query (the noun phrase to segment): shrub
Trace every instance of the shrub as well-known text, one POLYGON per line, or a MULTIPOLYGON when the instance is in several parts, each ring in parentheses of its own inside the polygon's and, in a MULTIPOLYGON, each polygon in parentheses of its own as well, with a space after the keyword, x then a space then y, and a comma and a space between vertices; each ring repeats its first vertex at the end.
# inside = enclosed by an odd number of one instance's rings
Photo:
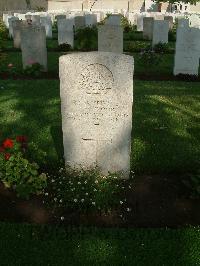
POLYGON ((153 50, 157 53, 164 53, 169 52, 169 45, 166 43, 159 43, 153 46, 153 50))
MULTIPOLYGON (((55 175, 48 178, 49 182, 45 193, 46 197, 46 201, 50 207, 59 208, 63 210, 79 211, 86 212, 98 211, 109 212, 113 208, 120 206, 126 206, 126 201, 125 197, 123 193, 125 189, 126 184, 126 180, 120 180, 117 175, 110 174, 107 176, 102 176, 97 168, 93 169, 74 169, 70 167, 61 168, 58 175, 55 175)), ((130 211, 130 208, 127 209, 130 211)))
POLYGON ((6 64, 7 58, 7 54, 6 54, 0 50, 0 73, 7 71, 6 70, 5 66, 6 64))
POLYGON ((66 51, 71 51, 72 49, 71 45, 67 43, 63 43, 65 44, 60 44, 58 47, 59 50, 61 51, 68 52, 66 51))
POLYGON ((29 66, 25 66, 27 67, 23 70, 23 74, 36 77, 40 76, 40 75, 43 70, 43 66, 42 66, 38 63, 34 62, 30 62, 30 65, 29 66))
POLYGON ((37 163, 29 161, 26 156, 26 152, 28 148, 27 140, 25 136, 17 136, 16 140, 10 139, 5 139, 2 144, 0 148, 0 179, 6 187, 14 189, 19 197, 28 198, 32 194, 40 194, 46 185, 47 184, 46 179, 45 173, 39 174, 39 167, 37 163))
POLYGON ((168 37, 169 41, 176 41, 176 31, 172 30, 169 30, 168 37))
POLYGON ((154 53, 156 52, 149 46, 149 47, 140 52, 139 60, 139 64, 143 65, 143 66, 147 67, 158 65, 162 62, 162 59, 161 54, 154 53))
POLYGON ((82 29, 78 29, 75 35, 76 42, 75 45, 76 49, 83 51, 97 50, 98 46, 97 42, 98 38, 98 33, 96 25, 91 27, 86 27, 82 29))

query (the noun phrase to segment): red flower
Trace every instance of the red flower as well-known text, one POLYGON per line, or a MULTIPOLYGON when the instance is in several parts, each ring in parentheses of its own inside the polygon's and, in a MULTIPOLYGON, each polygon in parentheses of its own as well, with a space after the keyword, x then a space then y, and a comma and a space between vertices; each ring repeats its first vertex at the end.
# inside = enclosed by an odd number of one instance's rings
POLYGON ((6 160, 9 160, 11 156, 11 154, 9 153, 5 153, 5 155, 4 156, 6 160))
POLYGON ((27 137, 25 136, 17 136, 16 139, 17 142, 23 143, 27 142, 27 137))
POLYGON ((0 153, 4 152, 4 147, 0 147, 0 153))
POLYGON ((12 139, 6 139, 3 143, 3 148, 13 148, 14 145, 12 139))

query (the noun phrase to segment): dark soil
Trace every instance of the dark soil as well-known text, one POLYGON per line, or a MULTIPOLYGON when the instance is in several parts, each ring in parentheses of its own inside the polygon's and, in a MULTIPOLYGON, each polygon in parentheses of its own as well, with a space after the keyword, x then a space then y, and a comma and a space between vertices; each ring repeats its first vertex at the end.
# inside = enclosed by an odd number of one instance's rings
POLYGON ((14 192, 8 189, 4 188, 3 184, 0 184, 0 221, 15 222, 21 222, 43 224, 49 224, 82 225, 89 226, 89 225, 105 227, 160 227, 168 227, 175 228, 190 225, 200 225, 200 213, 199 209, 200 203, 200 199, 191 199, 186 189, 181 182, 177 181, 177 179, 172 177, 148 176, 141 176, 136 178, 135 177, 134 185, 130 192, 127 193, 127 206, 132 209, 129 213, 125 208, 125 212, 121 218, 118 210, 114 211, 109 214, 92 214, 84 215, 76 212, 72 213, 68 211, 61 215, 58 211, 53 211, 52 209, 48 209, 43 203, 44 199, 42 196, 35 196, 28 200, 24 200, 17 198, 14 192), (65 217, 64 221, 61 221, 61 216, 65 217))

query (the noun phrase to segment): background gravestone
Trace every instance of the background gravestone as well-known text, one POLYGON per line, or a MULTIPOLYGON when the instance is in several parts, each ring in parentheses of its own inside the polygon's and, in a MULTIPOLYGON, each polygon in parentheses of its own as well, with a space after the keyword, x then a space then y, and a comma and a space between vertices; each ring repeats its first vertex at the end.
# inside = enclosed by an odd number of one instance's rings
POLYGON ((73 19, 60 19, 58 22, 58 43, 59 45, 64 44, 70 44, 72 47, 73 49, 74 45, 74 34, 73 27, 74 23, 73 19))
POLYGON ((120 26, 121 22, 121 15, 117 14, 116 15, 112 15, 108 16, 108 17, 105 21, 105 25, 107 25, 120 26))
POLYGON ((86 22, 85 17, 84 15, 77 15, 79 16, 75 16, 74 19, 75 28, 76 30, 79 29, 84 28, 86 26, 86 22))
POLYGON ((154 20, 153 25, 153 39, 152 44, 153 46, 159 43, 168 43, 168 39, 169 25, 168 21, 162 20, 154 20))
POLYGON ((83 166, 88 167, 94 167, 97 165, 103 173, 123 171, 123 177, 128 179, 130 167, 131 138, 132 120, 133 86, 133 59, 131 56, 102 52, 91 52, 89 53, 78 53, 70 54, 60 57, 59 67, 60 69, 60 89, 64 151, 66 164, 77 167, 83 166))
POLYGON ((152 40, 153 34, 153 26, 154 18, 152 17, 144 17, 143 20, 143 38, 147 40, 152 40))
POLYGON ((183 74, 198 75, 199 64, 200 52, 200 29, 194 28, 190 28, 189 26, 189 22, 185 20, 181 20, 179 24, 177 31, 176 50, 175 54, 174 67, 174 75, 183 74))
POLYGON ((100 25, 98 28, 98 51, 110 52, 119 53, 123 53, 123 29, 121 26, 105 25, 100 25))
POLYGON ((23 22, 19 20, 15 20, 17 21, 13 21, 13 42, 14 48, 20 48, 21 46, 21 29, 23 22))
POLYGON ((27 68, 26 67, 31 65, 34 63, 38 63, 43 66, 45 72, 46 70, 47 72, 47 56, 46 39, 46 35, 45 28, 41 26, 29 25, 21 27, 21 44, 22 54, 23 68, 27 68))
POLYGON ((17 17, 12 17, 8 19, 9 29, 9 36, 10 38, 13 37, 13 23, 14 21, 18 21, 20 19, 17 17))
POLYGON ((48 16, 44 16, 46 17, 40 17, 40 21, 41 25, 45 27, 46 35, 47 38, 52 38, 52 22, 50 17, 48 16))
POLYGON ((168 21, 169 25, 169 28, 170 30, 173 29, 173 17, 171 16, 166 16, 165 15, 164 20, 168 21))

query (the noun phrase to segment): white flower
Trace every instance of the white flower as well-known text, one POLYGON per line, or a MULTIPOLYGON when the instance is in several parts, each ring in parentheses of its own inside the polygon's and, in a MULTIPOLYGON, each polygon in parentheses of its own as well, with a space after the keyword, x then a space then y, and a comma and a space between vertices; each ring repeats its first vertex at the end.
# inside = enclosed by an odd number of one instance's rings
POLYGON ((78 182, 78 185, 82 184, 80 183, 82 182, 78 182))
POLYGON ((74 198, 74 202, 77 202, 79 200, 75 199, 74 198))
POLYGON ((84 190, 84 187, 82 187, 82 190, 84 190))
POLYGON ((112 177, 115 179, 117 179, 117 176, 112 177))
POLYGON ((86 195, 88 195, 87 191, 85 194, 86 195))
POLYGON ((45 196, 48 196, 48 193, 45 193, 45 196))
POLYGON ((61 198, 60 201, 61 204, 63 202, 61 198))
POLYGON ((97 203, 93 202, 92 201, 92 205, 95 205, 97 203))
POLYGON ((53 179, 50 181, 53 183, 56 181, 53 179))
POLYGON ((64 219, 64 217, 62 215, 60 219, 63 221, 64 219))
POLYGON ((123 201, 120 201, 120 204, 123 204, 123 201))
POLYGON ((54 199, 55 203, 57 200, 56 196, 54 199))
POLYGON ((116 188, 117 187, 120 185, 116 184, 116 188))
POLYGON ((93 192, 94 190, 96 193, 97 189, 94 188, 93 192))
POLYGON ((131 210, 131 208, 127 208, 127 212, 130 212, 131 210))
POLYGON ((95 183, 98 184, 98 180, 96 180, 95 183))
POLYGON ((130 184, 129 186, 128 186, 130 190, 131 188, 130 184))
POLYGON ((87 181, 83 182, 86 184, 87 184, 87 181))
POLYGON ((60 181, 59 184, 62 184, 62 181, 60 181))
POLYGON ((84 199, 81 199, 81 202, 84 202, 84 199))

